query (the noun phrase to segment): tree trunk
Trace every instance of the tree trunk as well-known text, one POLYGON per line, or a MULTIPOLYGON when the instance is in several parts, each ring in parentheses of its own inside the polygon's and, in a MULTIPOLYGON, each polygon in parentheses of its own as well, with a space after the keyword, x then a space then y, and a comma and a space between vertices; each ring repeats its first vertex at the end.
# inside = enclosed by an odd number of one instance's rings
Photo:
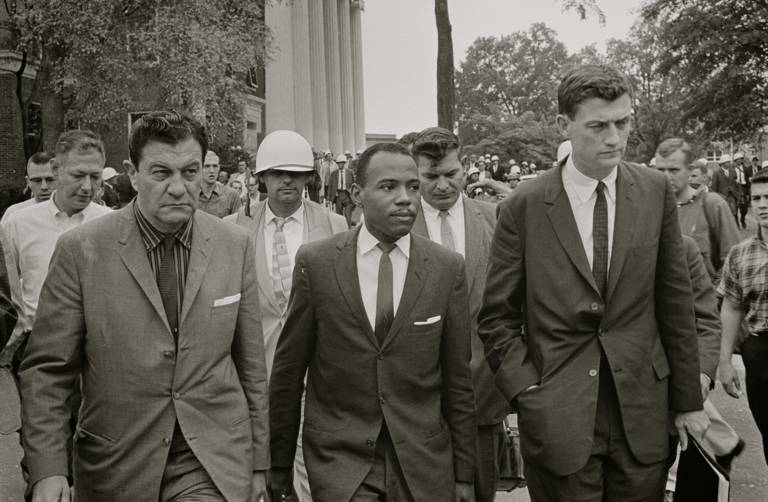
POLYGON ((437 104, 438 126, 453 131, 455 126, 454 116, 455 108, 455 91, 454 76, 452 30, 449 17, 447 0, 435 0, 435 13, 438 38, 437 73, 437 104))

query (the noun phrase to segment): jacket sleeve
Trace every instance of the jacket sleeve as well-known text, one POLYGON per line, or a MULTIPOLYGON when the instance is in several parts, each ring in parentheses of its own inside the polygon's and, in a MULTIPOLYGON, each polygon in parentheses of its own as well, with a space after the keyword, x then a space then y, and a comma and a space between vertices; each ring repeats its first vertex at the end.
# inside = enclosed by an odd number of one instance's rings
POLYGON ((719 357, 721 330, 721 325, 718 313, 715 291, 708 273, 702 256, 697 244, 693 239, 684 237, 687 259, 692 286, 696 326, 698 336, 700 371, 708 376, 714 383, 719 357))
POLYGON ((247 400, 250 415, 253 440, 253 470, 266 470, 270 468, 269 453, 269 430, 267 376, 258 291, 253 240, 248 237, 244 255, 242 286, 237 323, 232 348, 232 357, 247 400))
POLYGON ((719 253, 719 268, 721 268, 725 262, 731 248, 741 240, 740 234, 732 214, 728 206, 727 202, 717 195, 708 194, 707 199, 710 208, 705 207, 705 211, 708 210, 713 214, 714 218, 708 218, 714 228, 709 229, 716 241, 718 249, 714 251, 719 253), (717 202, 709 202, 710 198, 717 202))

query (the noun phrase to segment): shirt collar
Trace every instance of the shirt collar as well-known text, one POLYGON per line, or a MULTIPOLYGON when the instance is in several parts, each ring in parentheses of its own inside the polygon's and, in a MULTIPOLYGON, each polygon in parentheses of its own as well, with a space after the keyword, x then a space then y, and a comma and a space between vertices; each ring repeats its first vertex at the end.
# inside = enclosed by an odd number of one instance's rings
MULTIPOLYGON (((592 195, 596 190, 598 180, 585 175, 578 170, 573 162, 573 156, 569 155, 563 170, 564 182, 568 184, 578 199, 578 202, 582 204, 589 200, 592 195)), ((610 199, 615 201, 616 183, 617 178, 618 166, 615 166, 608 175, 601 180, 605 184, 607 189, 606 193, 610 199)))
MULTIPOLYGON (((165 238, 165 234, 155 228, 141 212, 136 203, 134 203, 134 212, 141 236, 145 247, 148 252, 157 247, 165 238)), ((184 245, 187 249, 191 249, 192 222, 193 216, 181 227, 173 234, 176 239, 184 245)))
MULTIPOLYGON (((304 221, 304 206, 303 201, 295 212, 287 217, 285 217, 286 221, 292 219, 299 223, 303 225, 304 221)), ((265 205, 265 220, 267 224, 273 222, 277 218, 279 218, 271 209, 268 202, 265 205)))
MULTIPOLYGON (((359 254, 364 256, 377 247, 379 240, 377 239, 368 231, 365 221, 360 227, 360 232, 359 232, 357 245, 359 254)), ((409 258, 410 246, 410 232, 396 241, 395 244, 406 257, 409 258)))
POLYGON ((89 215, 92 210, 92 206, 96 204, 91 201, 84 209, 78 212, 73 214, 71 217, 61 210, 54 200, 54 195, 56 192, 55 190, 47 201, 44 201, 45 204, 48 204, 47 208, 50 215, 53 220, 58 216, 61 215, 68 218, 84 218, 89 215))
MULTIPOLYGON (((434 218, 438 218, 440 210, 431 206, 422 196, 421 203, 422 209, 425 213, 425 215, 428 215, 434 218)), ((447 210, 448 214, 453 217, 457 217, 460 212, 463 212, 463 196, 460 195, 457 200, 451 208, 447 210)))

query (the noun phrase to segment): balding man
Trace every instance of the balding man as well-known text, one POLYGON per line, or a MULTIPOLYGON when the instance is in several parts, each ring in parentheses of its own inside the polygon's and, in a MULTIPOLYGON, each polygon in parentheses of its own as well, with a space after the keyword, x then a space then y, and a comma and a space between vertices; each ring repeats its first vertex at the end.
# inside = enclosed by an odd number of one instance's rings
POLYGON ((28 161, 26 166, 27 173, 25 178, 29 189, 31 193, 31 198, 21 202, 14 204, 7 208, 0 222, 2 225, 11 214, 26 207, 49 200, 55 188, 56 181, 51 163, 53 156, 45 152, 39 152, 32 155, 28 161))

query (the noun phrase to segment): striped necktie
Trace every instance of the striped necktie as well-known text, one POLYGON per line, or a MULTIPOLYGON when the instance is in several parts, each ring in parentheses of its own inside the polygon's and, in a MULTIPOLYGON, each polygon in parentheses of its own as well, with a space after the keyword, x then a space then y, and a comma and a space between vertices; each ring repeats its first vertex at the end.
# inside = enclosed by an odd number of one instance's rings
POLYGON ((286 310, 292 283, 292 269, 289 258, 284 230, 284 226, 288 218, 274 217, 275 229, 273 240, 272 268, 271 273, 273 281, 273 289, 275 296, 282 311, 286 310))

